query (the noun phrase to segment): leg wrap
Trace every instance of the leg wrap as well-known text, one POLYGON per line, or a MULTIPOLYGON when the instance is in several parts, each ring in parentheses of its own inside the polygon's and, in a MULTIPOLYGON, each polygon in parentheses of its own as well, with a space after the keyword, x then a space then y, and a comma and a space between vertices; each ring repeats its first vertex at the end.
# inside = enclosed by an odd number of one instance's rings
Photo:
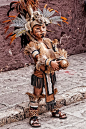
POLYGON ((54 106, 52 110, 50 111, 54 113, 57 112, 58 112, 59 109, 57 107, 56 102, 54 102, 54 106))
POLYGON ((27 92, 26 94, 28 95, 30 100, 29 107, 29 116, 31 117, 38 116, 38 107, 39 97, 37 97, 33 94, 27 92))
POLYGON ((30 118, 31 117, 38 116, 38 105, 37 107, 35 103, 34 102, 34 106, 31 106, 30 104, 29 113, 30 118))

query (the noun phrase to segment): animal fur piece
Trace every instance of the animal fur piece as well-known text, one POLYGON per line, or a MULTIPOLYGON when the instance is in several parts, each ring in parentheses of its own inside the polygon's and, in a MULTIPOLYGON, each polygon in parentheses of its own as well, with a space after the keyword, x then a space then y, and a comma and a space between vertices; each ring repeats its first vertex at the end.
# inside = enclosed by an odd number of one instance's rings
POLYGON ((35 49, 36 51, 36 49, 33 45, 33 47, 28 46, 30 45, 28 43, 27 46, 25 48, 24 53, 27 55, 31 54, 35 49))
MULTIPOLYGON (((35 102, 36 98, 38 100, 40 100, 40 98, 45 98, 45 94, 39 95, 40 96, 35 96, 35 95, 28 92, 25 93, 29 96, 30 99, 33 98, 35 102)), ((56 94, 58 91, 56 87, 54 90, 54 94, 56 94)))
MULTIPOLYGON (((63 49, 59 49, 58 48, 56 50, 58 50, 55 52, 52 49, 47 49, 47 48, 45 48, 45 45, 43 43, 39 44, 40 53, 38 57, 38 60, 36 65, 36 68, 39 70, 40 70, 40 67, 42 64, 45 64, 45 61, 46 59, 51 59, 51 60, 54 60, 55 59, 55 60, 64 60, 67 61, 66 59, 67 59, 67 51, 63 49)), ((59 64, 63 66, 62 61, 61 61, 61 64, 59 64)), ((68 66, 68 62, 67 62, 67 66, 68 66)), ((66 64, 65 64, 65 67, 66 67, 66 64)), ((66 63, 66 62, 65 63, 66 63)), ((63 68, 63 67, 62 68, 63 68)))
MULTIPOLYGON (((57 49, 59 48, 54 49, 57 51, 54 52, 52 48, 50 49, 48 49, 46 48, 44 43, 38 43, 36 40, 35 45, 36 46, 32 45, 30 47, 29 43, 25 48, 25 49, 24 53, 28 55, 31 53, 31 55, 34 50, 39 50, 39 54, 40 53, 37 60, 36 65, 36 69, 40 70, 40 66, 45 64, 45 60, 47 59, 54 60, 54 59, 58 61, 59 59, 61 63, 60 62, 60 67, 64 69, 65 68, 68 66, 67 55, 67 51, 63 49, 57 49)), ((58 42, 55 38, 53 42, 52 41, 53 46, 58 44, 58 42)), ((53 69, 49 67, 51 70, 52 72, 53 70, 53 69)), ((32 41, 31 45, 33 43, 32 41)))

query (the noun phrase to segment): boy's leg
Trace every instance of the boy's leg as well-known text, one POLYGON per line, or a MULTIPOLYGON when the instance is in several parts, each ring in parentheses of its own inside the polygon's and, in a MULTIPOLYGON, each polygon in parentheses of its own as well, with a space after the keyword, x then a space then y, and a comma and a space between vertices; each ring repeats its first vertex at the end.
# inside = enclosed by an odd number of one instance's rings
POLYGON ((61 112, 56 104, 56 101, 54 107, 51 111, 52 115, 52 117, 56 117, 62 119, 66 119, 67 118, 66 114, 61 112))
POLYGON ((42 90, 42 88, 38 88, 34 87, 34 96, 35 94, 38 98, 42 93, 43 88, 42 90))
POLYGON ((38 120, 38 105, 40 97, 39 99, 39 97, 42 93, 42 88, 38 89, 40 88, 36 88, 34 85, 34 92, 33 96, 29 96, 30 100, 30 104, 29 107, 30 105, 29 111, 30 121, 29 122, 32 127, 40 127, 41 125, 38 120))
MULTIPOLYGON (((52 88, 53 94, 52 92, 53 96, 53 99, 54 98, 52 102, 51 100, 48 104, 47 102, 48 109, 49 111, 49 107, 53 117, 57 117, 57 115, 60 119, 64 119, 67 118, 66 114, 63 114, 59 109, 56 104, 55 97, 54 86, 56 78, 55 79, 55 74, 52 75, 51 73, 50 77, 51 79, 49 80, 49 79, 46 80, 45 76, 44 74, 45 86, 46 93, 48 94, 46 86, 47 88, 49 86, 50 88, 50 84, 48 85, 46 85, 50 82, 50 81, 51 80, 52 88), (45 83, 47 82, 47 84, 45 83), (51 107, 50 105, 51 103, 51 107)), ((52 97, 51 95, 48 95, 47 94, 46 98, 49 97, 50 100, 50 96, 52 97)), ((49 76, 49 75, 48 74, 48 76, 49 76)))

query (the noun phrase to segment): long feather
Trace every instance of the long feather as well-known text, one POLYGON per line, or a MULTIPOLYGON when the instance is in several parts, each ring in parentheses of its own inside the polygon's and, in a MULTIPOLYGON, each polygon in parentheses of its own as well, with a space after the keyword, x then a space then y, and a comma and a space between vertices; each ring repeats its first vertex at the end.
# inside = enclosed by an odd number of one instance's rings
POLYGON ((19 29, 17 29, 13 31, 14 34, 19 32, 20 29, 23 29, 21 28, 19 29))
POLYGON ((47 6, 47 4, 45 4, 44 8, 48 7, 47 6))
POLYGON ((25 1, 21 2, 21 5, 23 9, 27 11, 26 7, 24 3, 24 2, 25 1))
POLYGON ((16 38, 22 35, 23 34, 25 34, 26 30, 25 28, 21 28, 16 34, 16 38))
POLYGON ((5 29, 5 34, 9 28, 9 26, 6 26, 5 29))
POLYGON ((10 16, 12 15, 8 16, 9 17, 17 18, 16 17, 18 16, 14 15, 16 16, 10 16))
POLYGON ((46 8, 44 8, 43 11, 43 15, 45 18, 46 12, 46 8))
POLYGON ((43 14, 41 10, 38 8, 38 11, 41 13, 39 14, 43 14))
POLYGON ((48 8, 45 14, 45 18, 46 16, 48 18, 50 14, 50 10, 49 12, 48 8))
POLYGON ((24 27, 24 25, 16 23, 12 24, 8 27, 24 27))
POLYGON ((9 26, 12 27, 25 27, 26 22, 27 22, 25 18, 21 15, 20 14, 21 18, 17 17, 13 20, 12 21, 13 23, 9 26))
POLYGON ((11 44, 16 37, 14 37, 13 39, 12 37, 10 44, 11 44))
POLYGON ((51 11, 48 17, 51 17, 55 12, 55 10, 51 11))
POLYGON ((13 20, 8 20, 1 22, 4 23, 8 22, 8 23, 12 21, 13 20))
POLYGON ((25 18, 21 15, 20 14, 21 18, 17 17, 13 20, 13 24, 14 23, 18 22, 17 23, 25 24, 27 22, 25 18))
POLYGON ((69 24, 67 21, 63 20, 63 22, 66 22, 64 23, 69 24))
POLYGON ((16 37, 16 34, 14 34, 11 38, 11 40, 10 45, 16 37))
POLYGON ((11 38, 11 41, 16 35, 15 33, 11 38))
POLYGON ((50 21, 62 21, 61 16, 55 16, 48 19, 52 20, 50 21))
POLYGON ((66 18, 61 16, 61 19, 66 20, 68 19, 66 18))
POLYGON ((23 18, 25 17, 20 14, 21 17, 25 24, 27 22, 25 18, 23 18))
POLYGON ((12 32, 8 35, 7 36, 5 39, 6 39, 13 34, 12 32))
POLYGON ((52 21, 49 23, 57 24, 57 22, 56 21, 52 21))
POLYGON ((58 11, 56 10, 54 11, 58 13, 58 11))
POLYGON ((49 10, 50 12, 54 10, 52 9, 49 10))
POLYGON ((61 27, 61 25, 57 23, 57 25, 61 27))

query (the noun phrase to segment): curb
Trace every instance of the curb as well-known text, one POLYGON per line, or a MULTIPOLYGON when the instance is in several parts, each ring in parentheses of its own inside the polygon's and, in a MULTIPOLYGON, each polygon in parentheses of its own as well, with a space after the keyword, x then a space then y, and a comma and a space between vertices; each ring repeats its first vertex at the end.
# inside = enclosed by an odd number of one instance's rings
POLYGON ((18 109, 12 108, 10 109, 9 109, 5 111, 0 112, 0 127, 6 124, 8 124, 19 121, 24 119, 24 113, 22 109, 20 109, 16 108, 18 109))
MULTIPOLYGON (((28 102, 27 102, 25 103, 24 103, 17 105, 13 108, 11 108, 5 111, 0 112, 0 127, 6 124, 10 124, 10 123, 19 121, 29 117, 29 111, 28 102)), ((55 96, 56 100, 57 107, 60 108, 60 107, 69 105, 73 103, 75 103, 84 99, 86 99, 86 86, 83 86, 79 87, 69 90, 65 92, 64 93, 64 94, 57 95, 55 96)), ((39 104, 39 114, 41 114, 45 112, 46 112, 46 106, 45 99, 42 99, 39 104)))

